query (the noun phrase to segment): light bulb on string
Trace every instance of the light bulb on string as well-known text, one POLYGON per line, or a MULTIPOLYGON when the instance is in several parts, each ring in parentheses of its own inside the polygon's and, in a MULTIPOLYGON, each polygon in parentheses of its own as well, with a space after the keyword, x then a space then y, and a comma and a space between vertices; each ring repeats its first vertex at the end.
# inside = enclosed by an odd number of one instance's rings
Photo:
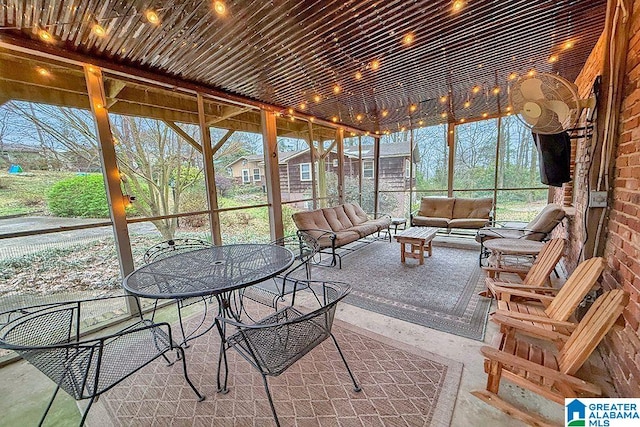
POLYGON ((213 6, 216 13, 221 16, 226 14, 226 5, 221 1, 214 1, 214 5, 213 6))
POLYGON ((373 71, 377 71, 380 67, 380 61, 377 59, 375 59, 371 61, 370 66, 373 71))
POLYGON ((52 35, 48 31, 44 29, 40 29, 38 32, 38 35, 41 40, 45 42, 52 42, 54 39, 52 35))
POLYGON ((102 37, 106 36, 106 31, 104 27, 97 23, 95 23, 92 27, 92 33, 98 37, 102 37))
POLYGON ((362 78, 363 77, 361 72, 359 71, 357 71, 354 76, 355 79, 357 80, 361 80, 362 78))
POLYGON ((145 13, 145 17, 150 24, 156 25, 160 23, 160 19, 157 13, 153 10, 147 10, 145 13))

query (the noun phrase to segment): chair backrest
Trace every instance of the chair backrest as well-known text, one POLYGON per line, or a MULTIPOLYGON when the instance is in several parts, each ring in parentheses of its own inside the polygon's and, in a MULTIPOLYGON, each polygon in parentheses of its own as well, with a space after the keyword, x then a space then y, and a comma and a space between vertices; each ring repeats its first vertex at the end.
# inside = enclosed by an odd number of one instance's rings
MULTIPOLYGON (((229 319, 218 317, 220 321, 233 325, 239 330, 227 340, 228 345, 234 346, 243 356, 262 372, 267 375, 277 376, 310 351, 330 336, 337 303, 343 299, 350 291, 350 286, 342 283, 309 281, 300 280, 300 285, 306 291, 310 291, 312 296, 309 300, 315 300, 319 307, 310 312, 303 313, 293 306, 288 306, 252 324, 242 324, 229 319)), ((305 305, 310 301, 305 301, 305 305)))
POLYGON ((524 227, 528 231, 524 237, 526 239, 539 241, 544 239, 562 220, 565 216, 565 211, 558 205, 552 203, 545 206, 537 216, 524 227))
POLYGON ((320 249, 318 242, 313 236, 303 231, 299 231, 294 235, 286 236, 271 242, 271 244, 283 246, 291 250, 294 255, 294 262, 291 267, 278 275, 281 277, 287 277, 290 273, 306 266, 309 262, 317 253, 320 249))
POLYGON ((143 257, 143 261, 145 264, 180 253, 206 248, 211 246, 211 244, 203 240, 192 238, 178 238, 172 239, 160 243, 153 246, 146 251, 143 257))
POLYGON ((523 284, 531 286, 544 286, 563 254, 565 245, 565 240, 561 238, 553 238, 545 244, 536 258, 531 268, 523 280, 523 284))
POLYGON ((559 370, 564 373, 571 375, 575 374, 585 362, 617 320, 622 313, 629 302, 629 293, 619 289, 606 292, 595 301, 563 347, 558 356, 559 370))
POLYGON ((576 268, 559 291, 551 303, 545 310, 546 314, 552 319, 564 321, 568 320, 584 297, 590 291, 597 281, 605 267, 605 259, 600 257, 595 257, 582 262, 576 268))

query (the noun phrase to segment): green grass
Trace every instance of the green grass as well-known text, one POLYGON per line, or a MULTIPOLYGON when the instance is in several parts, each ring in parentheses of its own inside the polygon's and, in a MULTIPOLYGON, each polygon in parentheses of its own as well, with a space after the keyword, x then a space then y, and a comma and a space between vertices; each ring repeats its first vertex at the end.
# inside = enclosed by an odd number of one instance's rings
POLYGON ((0 173, 0 217, 4 216, 20 214, 41 212, 46 211, 46 195, 51 187, 60 180, 76 175, 72 172, 40 171, 32 171, 19 174, 9 174, 4 171, 0 173))

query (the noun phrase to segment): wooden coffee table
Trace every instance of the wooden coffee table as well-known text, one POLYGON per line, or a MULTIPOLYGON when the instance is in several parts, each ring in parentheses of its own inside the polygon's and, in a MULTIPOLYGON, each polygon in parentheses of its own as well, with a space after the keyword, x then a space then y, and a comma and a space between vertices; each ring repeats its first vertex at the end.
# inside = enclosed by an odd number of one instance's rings
POLYGON ((426 246, 429 256, 432 256, 432 241, 438 230, 438 228, 426 227, 413 227, 403 231, 395 236, 398 243, 400 243, 401 257, 401 262, 405 264, 406 258, 418 259, 421 266, 424 262, 424 251, 426 246), (409 245, 409 251, 407 251, 406 245, 409 245))

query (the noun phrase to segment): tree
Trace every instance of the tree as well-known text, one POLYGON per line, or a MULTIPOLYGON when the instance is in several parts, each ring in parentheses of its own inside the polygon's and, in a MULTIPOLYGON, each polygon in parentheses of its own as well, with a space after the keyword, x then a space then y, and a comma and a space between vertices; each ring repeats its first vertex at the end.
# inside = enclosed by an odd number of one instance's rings
MULTIPOLYGON (((136 196, 135 211, 145 217, 158 218, 180 213, 181 199, 186 191, 193 188, 196 183, 203 182, 203 161, 200 153, 192 144, 197 144, 199 129, 195 125, 180 124, 181 132, 176 132, 175 125, 152 119, 111 114, 110 120, 124 193, 136 196)), ((23 124, 14 130, 23 134, 24 139, 43 147, 51 158, 62 160, 63 167, 73 170, 92 171, 100 170, 99 149, 90 112, 78 109, 20 102, 11 102, 12 111, 23 119, 23 124)), ((177 225, 177 218, 161 218, 151 221, 166 240, 173 238, 177 225)), ((242 143, 229 141, 216 153, 217 157, 236 155, 243 149, 242 143)))

